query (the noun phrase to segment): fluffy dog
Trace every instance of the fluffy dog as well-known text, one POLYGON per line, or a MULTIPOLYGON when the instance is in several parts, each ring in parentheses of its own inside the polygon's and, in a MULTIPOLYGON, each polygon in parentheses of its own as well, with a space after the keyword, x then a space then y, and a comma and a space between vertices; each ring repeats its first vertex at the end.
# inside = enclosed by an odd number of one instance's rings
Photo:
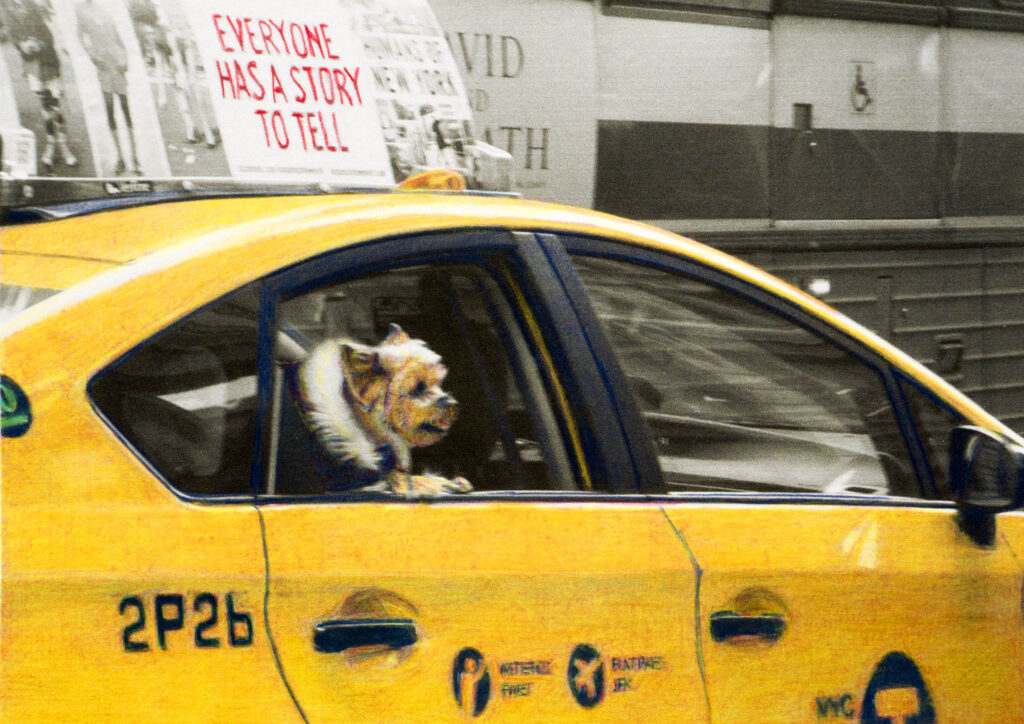
POLYGON ((432 445, 444 437, 457 417, 457 402, 440 387, 447 372, 440 357, 421 340, 413 339, 395 324, 377 348, 344 339, 331 339, 320 343, 300 365, 297 377, 300 407, 306 423, 330 462, 328 490, 344 490, 383 482, 390 491, 408 497, 426 497, 470 491, 472 487, 465 478, 449 479, 433 475, 410 474, 412 448, 432 445))

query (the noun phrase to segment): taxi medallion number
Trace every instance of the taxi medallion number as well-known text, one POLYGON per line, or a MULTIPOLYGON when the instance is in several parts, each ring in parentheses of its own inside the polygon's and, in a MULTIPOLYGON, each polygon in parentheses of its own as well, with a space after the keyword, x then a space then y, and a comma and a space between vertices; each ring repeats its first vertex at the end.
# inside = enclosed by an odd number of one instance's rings
POLYGON ((167 650, 171 640, 188 626, 192 631, 191 643, 197 648, 218 648, 225 644, 232 647, 248 647, 253 643, 254 631, 251 614, 238 610, 235 594, 227 593, 222 599, 213 593, 203 592, 194 595, 190 601, 180 593, 157 593, 151 600, 137 595, 125 596, 121 600, 117 611, 129 621, 122 630, 121 638, 124 651, 132 653, 150 651, 154 642, 161 650, 167 650), (221 620, 226 621, 226 636, 222 634, 221 620))

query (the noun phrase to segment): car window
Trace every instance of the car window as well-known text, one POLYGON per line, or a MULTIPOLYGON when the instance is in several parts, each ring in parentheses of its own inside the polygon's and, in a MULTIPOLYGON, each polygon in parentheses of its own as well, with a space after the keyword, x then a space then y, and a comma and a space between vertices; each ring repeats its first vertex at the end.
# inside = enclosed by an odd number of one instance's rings
POLYGON ((917 496, 921 494, 883 382, 875 370, 815 333, 748 299, 673 271, 623 261, 577 255, 572 257, 605 333, 620 362, 657 451, 665 482, 670 491, 709 491, 812 492, 917 496))
POLYGON ((95 378, 89 387, 94 402, 107 419, 178 491, 190 495, 237 495, 251 492, 250 473, 255 432, 258 322, 258 291, 251 285, 196 313, 133 350, 95 378))
POLYGON ((58 293, 57 289, 0 283, 0 324, 28 308, 58 293))
POLYGON ((456 400, 455 420, 428 420, 430 426, 444 425, 443 437, 430 436, 411 447, 410 473, 467 479, 476 491, 574 489, 576 485, 549 398, 548 383, 510 302, 489 269, 466 263, 439 263, 400 267, 327 283, 297 295, 283 297, 278 307, 275 357, 275 410, 270 439, 267 493, 273 495, 311 495, 369 489, 388 489, 378 482, 402 458, 403 437, 394 432, 398 419, 414 423, 421 408, 415 392, 416 384, 428 391, 438 384, 442 398, 456 400), (376 356, 395 330, 440 356, 445 372, 439 375, 425 366, 400 373, 376 361, 365 365, 352 355, 376 356), (389 386, 398 374, 413 376, 408 388, 377 396, 371 385, 389 386))
POLYGON ((949 476, 949 441, 954 428, 965 423, 965 419, 938 402, 914 384, 904 379, 900 379, 901 387, 915 421, 917 430, 929 464, 935 486, 936 496, 941 499, 952 500, 952 495, 949 476))

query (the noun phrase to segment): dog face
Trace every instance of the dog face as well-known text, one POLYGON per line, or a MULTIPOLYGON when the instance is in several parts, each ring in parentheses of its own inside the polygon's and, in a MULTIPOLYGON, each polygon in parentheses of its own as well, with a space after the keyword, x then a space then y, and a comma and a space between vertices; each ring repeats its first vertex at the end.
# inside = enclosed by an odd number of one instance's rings
POLYGON ((424 447, 435 443, 444 437, 457 417, 457 401, 440 388, 447 371, 438 355, 427 347, 423 341, 411 339, 398 325, 391 325, 390 331, 378 347, 367 347, 346 343, 341 346, 348 387, 363 407, 367 423, 375 427, 385 427, 414 447, 424 447))

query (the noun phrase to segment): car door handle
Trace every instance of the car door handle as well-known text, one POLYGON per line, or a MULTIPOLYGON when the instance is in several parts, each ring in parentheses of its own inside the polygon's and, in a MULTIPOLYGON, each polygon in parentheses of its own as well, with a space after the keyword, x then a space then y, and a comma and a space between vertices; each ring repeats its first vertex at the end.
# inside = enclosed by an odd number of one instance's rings
POLYGON ((739 614, 732 611, 719 611, 711 614, 710 619, 710 626, 712 639, 717 642, 739 638, 747 639, 752 638, 773 641, 781 637, 786 628, 786 618, 780 613, 767 613, 752 615, 739 614))
POLYGON ((397 649, 417 642, 416 624, 412 619, 400 618, 390 619, 348 619, 325 621, 314 625, 313 642, 315 650, 325 653, 336 653, 352 648, 366 646, 385 646, 397 649))

